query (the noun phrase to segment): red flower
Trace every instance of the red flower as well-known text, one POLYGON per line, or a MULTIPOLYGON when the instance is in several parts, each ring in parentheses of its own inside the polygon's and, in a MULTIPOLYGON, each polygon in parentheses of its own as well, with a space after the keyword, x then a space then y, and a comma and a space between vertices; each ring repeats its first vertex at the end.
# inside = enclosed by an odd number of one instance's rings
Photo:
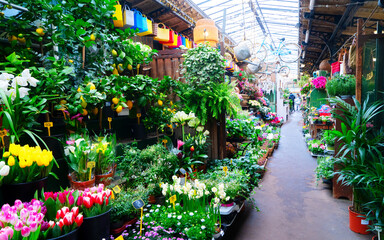
POLYGON ((77 200, 77 205, 80 206, 83 204, 83 196, 79 196, 77 200))
POLYGON ((75 218, 79 213, 79 208, 77 207, 73 207, 71 210, 71 211, 74 215, 75 218))
POLYGON ((91 208, 93 206, 93 202, 91 198, 89 197, 84 197, 83 199, 83 203, 86 208, 91 208))
POLYGON ((194 152, 195 148, 194 150, 194 146, 191 146, 190 149, 191 152, 194 152))
POLYGON ((53 221, 49 221, 48 224, 49 224, 49 228, 53 228, 55 226, 55 222, 53 221))
POLYGON ((242 80, 245 80, 247 78, 242 78, 242 80))
POLYGON ((56 218, 57 220, 63 217, 61 216, 63 215, 61 210, 58 210, 56 214, 56 218))
POLYGON ((56 223, 60 228, 61 230, 64 225, 64 223, 63 219, 61 219, 56 223))
POLYGON ((69 212, 70 212, 70 211, 68 207, 64 207, 61 209, 63 213, 62 214, 63 216, 69 212))
POLYGON ((73 221, 73 213, 71 212, 69 213, 67 213, 64 217, 63 219, 64 225, 68 226, 72 225, 73 221))
MULTIPOLYGON (((53 198, 53 192, 44 192, 45 201, 46 201, 50 198, 53 198)), ((56 200, 55 198, 54 200, 56 200)))
POLYGON ((239 74, 240 78, 242 75, 241 71, 239 74))
POLYGON ((80 227, 82 225, 83 221, 83 216, 84 215, 80 214, 75 218, 75 221, 78 227, 80 227))

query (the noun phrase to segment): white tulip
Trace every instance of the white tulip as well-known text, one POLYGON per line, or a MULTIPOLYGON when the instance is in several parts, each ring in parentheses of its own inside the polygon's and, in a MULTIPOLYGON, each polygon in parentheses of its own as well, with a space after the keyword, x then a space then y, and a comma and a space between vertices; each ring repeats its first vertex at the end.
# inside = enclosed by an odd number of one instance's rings
POLYGON ((8 165, 3 166, 0 170, 0 176, 7 176, 9 174, 10 168, 8 165))
POLYGON ((1 161, 0 164, 0 169, 5 166, 5 161, 1 161))

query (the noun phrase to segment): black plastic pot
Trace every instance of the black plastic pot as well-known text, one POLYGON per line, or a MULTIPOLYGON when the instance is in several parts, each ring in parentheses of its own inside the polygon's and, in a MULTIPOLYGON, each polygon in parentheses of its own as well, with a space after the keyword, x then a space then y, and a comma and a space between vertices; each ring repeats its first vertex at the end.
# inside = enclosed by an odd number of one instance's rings
POLYGON ((75 230, 64 235, 60 236, 56 238, 47 239, 50 240, 77 240, 79 239, 78 234, 79 236, 79 228, 76 228, 75 230))
POLYGON ((13 184, 4 184, 0 187, 0 191, 2 198, 2 204, 7 203, 11 205, 13 205, 16 199, 18 199, 22 201, 23 202, 28 202, 32 200, 36 191, 39 191, 38 196, 40 196, 41 192, 42 189, 45 188, 47 181, 48 177, 47 177, 37 181, 25 183, 13 184))
POLYGON ((96 240, 109 239, 110 237, 110 210, 108 210, 108 211, 102 214, 93 217, 85 218, 84 217, 83 223, 80 228, 79 231, 79 239, 84 240, 96 240))
POLYGON ((143 140, 147 138, 147 135, 146 130, 143 124, 135 124, 133 127, 133 134, 135 139, 139 140, 143 140))

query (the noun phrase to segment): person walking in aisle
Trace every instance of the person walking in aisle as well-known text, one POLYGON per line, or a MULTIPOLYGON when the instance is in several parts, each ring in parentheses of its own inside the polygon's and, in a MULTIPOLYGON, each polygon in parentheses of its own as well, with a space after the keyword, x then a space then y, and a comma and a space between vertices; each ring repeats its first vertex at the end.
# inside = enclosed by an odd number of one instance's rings
POLYGON ((301 102, 301 98, 299 94, 297 94, 297 95, 294 102, 295 102, 296 107, 296 111, 299 111, 300 109, 301 102))
POLYGON ((293 93, 290 93, 289 98, 291 101, 292 99, 292 108, 291 110, 290 108, 291 112, 295 111, 295 97, 293 93))

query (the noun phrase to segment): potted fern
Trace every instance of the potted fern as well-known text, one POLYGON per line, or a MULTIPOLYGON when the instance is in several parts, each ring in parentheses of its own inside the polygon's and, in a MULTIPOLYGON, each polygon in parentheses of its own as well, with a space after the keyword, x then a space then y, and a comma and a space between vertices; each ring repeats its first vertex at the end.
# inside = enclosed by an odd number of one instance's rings
POLYGON ((351 98, 355 93, 356 78, 352 75, 338 75, 336 76, 326 83, 326 89, 330 97, 340 96, 342 100, 343 99, 351 98))

